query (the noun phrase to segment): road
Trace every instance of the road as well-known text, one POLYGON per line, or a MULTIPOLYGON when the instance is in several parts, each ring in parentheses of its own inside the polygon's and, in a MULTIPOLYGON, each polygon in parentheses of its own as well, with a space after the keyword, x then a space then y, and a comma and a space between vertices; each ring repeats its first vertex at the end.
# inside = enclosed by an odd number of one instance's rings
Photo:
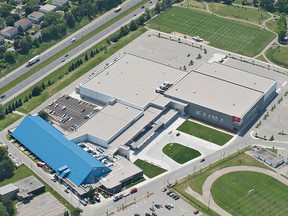
MULTIPOLYGON (((7 97, 0 99, 0 103, 3 104, 15 97, 20 93, 27 89, 34 84, 63 65, 99 42, 111 34, 117 31, 122 26, 127 23, 134 18, 134 14, 139 14, 145 10, 139 8, 131 13, 105 29, 69 52, 69 57, 65 59, 65 63, 60 62, 65 57, 56 60, 40 70, 36 73, 31 76, 11 89, 4 93, 7 97)), ((115 14, 114 11, 110 11, 105 14, 84 27, 40 55, 41 57, 41 62, 46 60, 71 44, 71 39, 74 38, 79 39, 115 17, 119 14, 127 10, 141 1, 142 0, 129 0, 124 3, 123 2, 121 11, 115 14)), ((27 72, 32 68, 38 64, 36 64, 28 68, 24 65, 12 72, 8 75, 0 80, 0 88, 6 85, 21 75, 27 72)), ((155 5, 155 3, 148 3, 144 6, 151 7, 155 5)))

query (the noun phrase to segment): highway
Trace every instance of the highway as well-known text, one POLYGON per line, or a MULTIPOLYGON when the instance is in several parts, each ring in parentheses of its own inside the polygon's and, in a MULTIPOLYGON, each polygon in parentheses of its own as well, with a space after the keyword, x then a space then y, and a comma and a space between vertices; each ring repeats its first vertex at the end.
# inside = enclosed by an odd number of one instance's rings
MULTIPOLYGON (((139 14, 145 10, 139 8, 134 11, 107 28, 95 35, 91 38, 69 52, 69 56, 66 58, 64 57, 56 60, 40 70, 31 76, 30 77, 4 93, 7 97, 0 99, 0 103, 3 104, 7 102, 46 76, 65 64, 70 60, 76 57, 111 34, 117 31, 122 26, 127 23, 134 18, 134 14, 139 14), (66 61, 62 63, 61 60, 65 59, 66 61)), ((42 62, 46 60, 71 44, 71 39, 74 38, 78 39, 96 29, 121 13, 127 10, 141 1, 142 0, 128 0, 122 4, 122 8, 120 12, 116 13, 112 10, 106 13, 100 17, 76 32, 54 46, 41 54, 40 53, 41 61, 42 62)), ((37 63, 28 68, 24 65, 9 74, 0 80, 0 88, 1 88, 9 83, 13 80, 27 72, 34 67, 40 63, 37 63)), ((155 3, 148 3, 144 6, 148 7, 152 7, 155 3)))

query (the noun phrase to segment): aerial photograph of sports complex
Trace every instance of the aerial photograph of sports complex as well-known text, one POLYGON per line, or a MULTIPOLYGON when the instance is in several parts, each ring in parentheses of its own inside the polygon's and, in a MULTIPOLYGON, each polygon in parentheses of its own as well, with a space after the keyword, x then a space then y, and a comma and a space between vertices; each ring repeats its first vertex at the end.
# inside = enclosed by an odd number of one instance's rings
POLYGON ((288 57, 287 0, 243 0, 205 1, 191 0, 175 1, 167 0, 79 1, 57 0, 35 3, 30 0, 20 3, 1 3, 4 28, 0 32, 3 51, 0 62, 0 215, 7 216, 68 216, 85 215, 110 216, 157 216, 227 215, 251 216, 288 215, 287 203, 288 183, 288 117, 287 113, 288 101, 288 57))

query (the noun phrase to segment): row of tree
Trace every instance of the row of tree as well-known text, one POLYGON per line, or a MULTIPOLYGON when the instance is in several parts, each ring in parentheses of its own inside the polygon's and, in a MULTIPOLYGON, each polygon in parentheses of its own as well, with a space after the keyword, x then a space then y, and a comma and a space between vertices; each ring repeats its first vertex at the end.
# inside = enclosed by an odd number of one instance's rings
POLYGON ((283 41, 286 35, 287 26, 286 19, 285 13, 284 15, 283 12, 280 16, 279 20, 278 21, 278 33, 279 31, 278 35, 280 43, 282 41, 283 41))

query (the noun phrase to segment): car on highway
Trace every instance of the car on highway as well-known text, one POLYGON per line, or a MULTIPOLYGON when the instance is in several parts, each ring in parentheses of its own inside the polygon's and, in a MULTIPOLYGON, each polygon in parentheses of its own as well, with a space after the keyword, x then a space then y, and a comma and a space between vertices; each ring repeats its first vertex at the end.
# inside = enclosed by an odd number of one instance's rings
POLYGON ((201 163, 205 161, 205 158, 204 158, 200 160, 201 163))
POLYGON ((66 54, 65 57, 68 57, 69 55, 70 54, 66 54))
POLYGON ((76 38, 72 38, 71 41, 72 43, 76 41, 76 38))
POLYGON ((134 16, 138 15, 136 14, 132 15, 134 16))
POLYGON ((142 7, 141 5, 141 9, 144 9, 145 8, 144 4, 142 7))
POLYGON ((5 98, 7 96, 4 94, 0 96, 1 99, 5 98))
POLYGON ((65 62, 65 59, 62 59, 61 62, 65 62))

